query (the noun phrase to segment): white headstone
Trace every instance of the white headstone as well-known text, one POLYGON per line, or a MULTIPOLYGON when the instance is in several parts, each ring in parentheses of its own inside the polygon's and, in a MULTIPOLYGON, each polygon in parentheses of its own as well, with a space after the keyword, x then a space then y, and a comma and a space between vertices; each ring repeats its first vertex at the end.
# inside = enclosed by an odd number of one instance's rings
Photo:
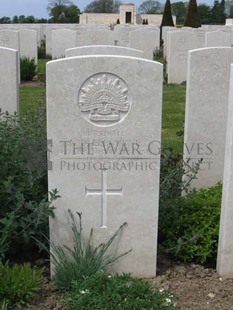
POLYGON ((15 112, 19 113, 19 94, 18 83, 19 85, 18 76, 18 51, 12 49, 0 47, 0 77, 1 75, 0 84, 0 105, 1 111, 6 112, 7 110, 10 114, 14 114, 15 112))
POLYGON ((4 47, 16 50, 18 51, 18 80, 20 84, 20 52, 19 33, 18 31, 6 30, 0 30, 0 47, 4 47))
POLYGON ((114 34, 114 45, 119 46, 131 47, 129 45, 129 34, 130 32, 138 29, 138 27, 136 26, 130 25, 117 25, 114 29, 113 36, 114 34))
POLYGON ((188 57, 188 72, 186 102, 184 148, 184 159, 191 158, 190 165, 201 159, 203 159, 200 169, 197 175, 198 179, 192 181, 191 185, 196 188, 209 187, 214 185, 223 179, 224 150, 226 135, 226 127, 228 104, 229 81, 230 75, 230 66, 233 61, 233 49, 229 48, 207 48, 190 51, 188 57))
POLYGON ((65 50, 65 57, 70 57, 88 55, 116 55, 129 56, 143 58, 143 52, 139 50, 125 47, 115 46, 98 45, 94 45, 92 46, 88 46, 78 47, 70 49, 65 50))
POLYGON ((206 35, 206 41, 205 46, 208 47, 216 47, 220 46, 225 47, 231 47, 231 33, 222 31, 214 31, 210 32, 207 32, 206 35))
POLYGON ((36 64, 38 62, 37 51, 37 32, 34 30, 30 30, 23 28, 20 31, 20 56, 22 57, 26 57, 30 59, 35 59, 36 64))
POLYGON ((167 57, 168 51, 167 53, 168 45, 168 41, 167 36, 168 32, 174 31, 178 31, 176 27, 164 26, 164 28, 163 26, 161 30, 162 32, 163 48, 163 56, 166 57, 167 57))
POLYGON ((4 47, 17 50, 20 51, 19 37, 19 33, 18 31, 8 30, 0 30, 0 47, 4 47))
POLYGON ((197 34, 187 30, 182 31, 176 31, 168 32, 167 37, 168 35, 168 45, 167 52, 168 54, 167 61, 168 83, 179 83, 183 82, 187 80, 187 57, 188 51, 196 48, 197 44, 197 34))
POLYGON ((233 64, 231 67, 230 90, 228 105, 227 130, 226 137, 225 154, 224 169, 223 184, 222 201, 221 216, 219 238, 218 247, 217 270, 221 277, 233 277, 233 237, 232 239, 233 227, 232 225, 233 221, 233 197, 232 193, 233 189, 233 153, 232 149, 233 137, 233 64))
POLYGON ((76 31, 68 29, 60 29, 56 30, 52 30, 52 59, 64 57, 65 55, 65 51, 66 49, 76 47, 76 31))
POLYGON ((131 253, 123 257, 113 266, 113 270, 119 272, 129 272, 136 276, 151 277, 156 273, 157 232, 159 185, 159 153, 161 129, 162 85, 162 65, 152 61, 132 57, 97 55, 66 58, 61 60, 54 61, 47 63, 47 95, 48 139, 52 139, 53 148, 49 158, 53 165, 48 177, 50 190, 57 188, 61 196, 56 202, 55 218, 50 220, 50 235, 51 241, 63 245, 72 246, 72 237, 69 224, 69 216, 67 210, 82 212, 83 234, 87 238, 93 227, 94 244, 98 245, 102 242, 106 242, 123 223, 128 222, 117 248, 117 254, 133 249, 131 253))
POLYGON ((86 31, 82 32, 79 36, 79 40, 80 40, 79 46, 96 45, 114 45, 114 40, 113 33, 114 32, 109 29, 100 29, 96 28, 98 29, 93 29, 86 31))
POLYGON ((144 57, 147 59, 153 60, 153 52, 157 49, 158 49, 160 44, 159 41, 160 32, 158 28, 154 30, 141 30, 131 31, 129 34, 130 39, 129 40, 129 45, 131 48, 135 48, 143 51, 144 53, 144 57))

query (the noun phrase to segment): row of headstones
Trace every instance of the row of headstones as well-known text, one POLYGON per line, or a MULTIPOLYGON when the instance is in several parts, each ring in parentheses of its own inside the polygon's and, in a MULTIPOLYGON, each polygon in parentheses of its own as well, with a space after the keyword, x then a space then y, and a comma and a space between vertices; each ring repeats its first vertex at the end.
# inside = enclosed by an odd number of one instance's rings
POLYGON ((153 50, 159 47, 159 27, 151 25, 147 26, 146 30, 151 30, 144 33, 139 32, 131 35, 131 39, 129 34, 130 32, 144 30, 145 27, 141 25, 116 25, 112 28, 108 25, 85 25, 85 26, 77 24, 66 25, 60 24, 49 24, 35 25, 26 24, 25 26, 20 24, 15 24, 7 25, 0 25, 0 32, 5 30, 5 34, 2 33, 3 39, 0 38, 0 47, 1 45, 1 41, 5 42, 2 46, 16 49, 19 39, 16 38, 16 31, 18 31, 22 42, 22 47, 20 44, 20 55, 37 59, 36 43, 40 47, 42 40, 46 40, 46 55, 52 55, 53 59, 64 57, 64 53, 66 49, 79 46, 94 45, 116 45, 128 47, 145 49, 146 57, 153 58, 153 50), (148 47, 144 48, 147 43, 148 47))
MULTIPOLYGON (((162 69, 161 64, 140 58, 135 58, 137 52, 128 49, 128 57, 116 55, 71 57, 51 62, 47 66, 48 139, 52 139, 54 151, 50 155, 53 168, 49 173, 49 189, 58 188, 62 197, 56 204, 56 220, 51 222, 51 239, 64 244, 70 244, 71 238, 67 223, 68 219, 67 210, 83 212, 83 221, 86 235, 91 227, 95 228, 96 242, 105 240, 122 222, 127 222, 128 226, 122 240, 121 252, 132 247, 132 253, 122 259, 115 267, 118 271, 130 272, 139 276, 151 276, 155 274, 156 258, 156 245, 159 179, 159 149, 161 138, 162 69)), ((230 67, 233 62, 233 50, 229 48, 207 48, 188 52, 188 69, 184 148, 184 159, 189 161, 189 165, 202 159, 201 168, 198 172, 198 178, 191 186, 198 188, 212 186, 222 179, 224 183, 221 228, 219 242, 218 269, 222 276, 233 275, 233 265, 232 261, 233 247, 231 235, 233 219, 231 193, 232 179, 231 157, 232 143, 232 88, 229 96, 230 67), (225 159, 225 171, 223 176, 225 159)), ((17 88, 17 51, 1 48, 0 67, 4 73, 1 86, 3 102, 14 95, 13 87, 17 88)), ((111 49, 124 49, 118 46, 111 49)), ((90 47, 86 47, 89 55, 90 47)))
POLYGON ((175 29, 177 28, 168 28, 163 29, 164 53, 167 59, 167 63, 168 83, 179 83, 183 82, 187 80, 187 59, 188 51, 190 50, 207 47, 216 47, 220 46, 225 47, 231 47, 233 44, 233 31, 232 27, 222 27, 222 30, 215 31, 211 31, 210 32, 208 28, 204 29, 200 28, 197 29, 187 28, 180 30, 175 29))
MULTIPOLYGON (((132 252, 125 256, 112 268, 119 272, 129 272, 137 276, 150 277, 155 275, 156 267, 158 205, 160 156, 158 151, 161 140, 162 66, 158 63, 134 57, 106 56, 99 55, 68 58, 47 63, 47 84, 48 138, 52 140, 53 150, 50 154, 53 169, 49 171, 49 189, 58 188, 62 197, 56 203, 56 218, 50 222, 50 232, 51 240, 62 245, 73 246, 69 223, 68 209, 82 213, 83 219, 84 235, 87 239, 91 228, 94 228, 94 242, 97 244, 107 240, 122 223, 128 222, 116 252, 119 254, 132 248, 132 252)), ((233 276, 233 242, 231 237, 233 218, 231 191, 233 185, 231 164, 233 115, 232 101, 233 91, 233 71, 231 78, 231 91, 229 96, 230 67, 233 62, 233 50, 229 48, 206 48, 190 51, 188 57, 188 70, 185 127, 184 159, 190 166, 202 159, 201 168, 198 172, 198 178, 191 186, 198 188, 211 186, 222 180, 224 184, 217 270, 221 276, 233 276), (225 173, 223 177, 225 156, 225 173)))
POLYGON ((77 31, 66 29, 59 29, 51 31, 51 38, 48 32, 46 39, 46 49, 48 54, 51 54, 53 59, 64 57, 66 49, 73 48, 78 46, 99 45, 123 46, 138 49, 144 51, 144 57, 148 59, 153 59, 153 53, 156 48, 159 48, 159 39, 160 31, 158 27, 154 27, 142 28, 142 26, 119 26, 114 28, 114 30, 106 29, 102 29, 97 25, 95 29, 91 28, 92 29, 85 28, 81 31, 77 31))
POLYGON ((19 54, 19 57, 26 57, 30 59, 35 59, 36 64, 38 61, 38 54, 37 50, 38 40, 38 35, 36 31, 23 28, 20 29, 20 31, 17 31, 5 29, 0 28, 0 47, 4 47, 17 50, 19 54))

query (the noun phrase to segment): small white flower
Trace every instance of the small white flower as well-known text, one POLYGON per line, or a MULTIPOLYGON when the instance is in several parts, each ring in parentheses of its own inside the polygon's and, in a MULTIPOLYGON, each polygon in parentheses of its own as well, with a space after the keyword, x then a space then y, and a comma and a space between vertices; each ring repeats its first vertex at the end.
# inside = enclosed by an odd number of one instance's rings
POLYGON ((89 290, 81 290, 80 293, 83 294, 89 293, 89 290))
POLYGON ((159 292, 163 292, 165 290, 163 288, 159 290, 159 292))
POLYGON ((111 275, 108 275, 108 278, 111 278, 111 275))
POLYGON ((165 299, 167 303, 171 303, 171 299, 169 298, 167 298, 165 299))

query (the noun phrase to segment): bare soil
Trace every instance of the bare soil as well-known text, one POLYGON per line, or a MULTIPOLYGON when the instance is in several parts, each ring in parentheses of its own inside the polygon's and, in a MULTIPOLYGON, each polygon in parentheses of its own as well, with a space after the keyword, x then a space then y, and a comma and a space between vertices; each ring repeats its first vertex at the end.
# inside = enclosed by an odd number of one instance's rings
MULTIPOLYGON (((221 279, 214 268, 206 268, 200 265, 175 263, 165 257, 159 257, 158 268, 158 276, 155 278, 147 279, 155 288, 168 290, 177 296, 177 304, 176 302, 177 309, 184 310, 233 310, 233 279, 221 279)), ((39 295, 34 301, 34 304, 27 309, 32 310, 61 310, 63 309, 59 302, 63 295, 57 293, 52 290, 51 283, 48 281, 39 295)))

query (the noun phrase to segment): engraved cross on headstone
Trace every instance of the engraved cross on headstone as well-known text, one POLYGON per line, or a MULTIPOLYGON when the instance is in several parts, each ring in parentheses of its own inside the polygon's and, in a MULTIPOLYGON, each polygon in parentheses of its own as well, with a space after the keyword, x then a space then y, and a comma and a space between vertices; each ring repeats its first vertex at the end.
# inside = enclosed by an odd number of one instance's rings
POLYGON ((118 189, 108 189, 107 186, 107 170, 101 170, 101 188, 99 189, 87 189, 89 188, 85 187, 85 193, 86 197, 90 195, 96 195, 101 196, 101 227, 103 228, 107 228, 107 196, 116 195, 123 196, 123 194, 122 187, 118 189))

